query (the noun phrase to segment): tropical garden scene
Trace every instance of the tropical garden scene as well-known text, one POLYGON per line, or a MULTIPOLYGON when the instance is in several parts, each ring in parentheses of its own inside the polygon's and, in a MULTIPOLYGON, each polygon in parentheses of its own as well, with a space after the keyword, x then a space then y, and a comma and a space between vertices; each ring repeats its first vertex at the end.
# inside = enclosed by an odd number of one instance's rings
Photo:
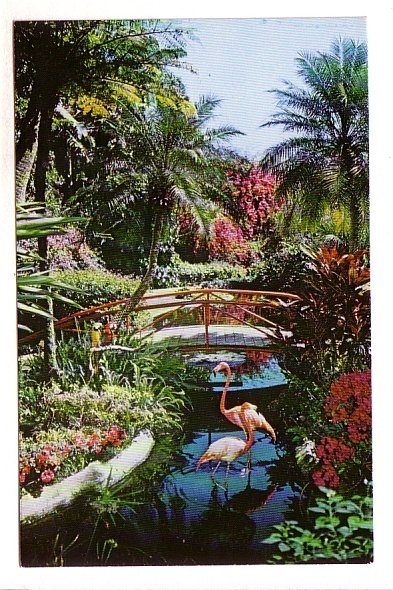
MULTIPOLYGON (((262 107, 266 95, 257 96, 252 106, 258 122, 253 148, 240 148, 247 135, 241 117, 219 122, 226 100, 209 92, 193 97, 189 80, 198 79, 198 66, 207 67, 220 57, 220 38, 216 55, 204 51, 203 35, 219 28, 225 39, 224 21, 113 20, 21 21, 14 22, 19 458, 20 522, 20 564, 25 567, 93 566, 369 563, 373 561, 368 130, 368 76, 366 40, 332 25, 328 45, 310 50, 307 37, 299 27, 300 51, 286 47, 294 70, 275 73, 268 52, 254 71, 264 70, 273 109, 266 117, 262 107), (192 63, 196 50, 205 62, 192 63)), ((232 80, 239 113, 249 108, 241 100, 242 80, 232 80)), ((255 19, 254 27, 284 26, 284 20, 255 19)), ((247 70, 240 38, 230 40, 247 70)), ((275 44, 285 47, 285 36, 276 38, 275 44)), ((219 66, 230 73, 231 63, 219 66)))

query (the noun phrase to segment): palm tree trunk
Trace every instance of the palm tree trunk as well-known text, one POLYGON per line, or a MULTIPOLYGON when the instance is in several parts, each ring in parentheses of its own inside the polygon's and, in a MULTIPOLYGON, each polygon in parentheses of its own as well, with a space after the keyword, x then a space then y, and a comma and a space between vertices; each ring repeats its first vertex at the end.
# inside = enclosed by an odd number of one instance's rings
POLYGON ((31 148, 26 150, 23 156, 16 162, 15 177, 15 195, 17 203, 24 203, 26 200, 26 193, 28 184, 32 171, 37 151, 38 143, 36 138, 31 148))
POLYGON ((26 191, 36 156, 38 144, 38 135, 39 121, 40 117, 38 104, 39 100, 39 85, 37 79, 33 84, 27 110, 22 123, 20 131, 20 135, 16 147, 16 178, 15 186, 17 203, 24 203, 26 196, 26 191))
POLYGON ((147 270, 141 280, 140 284, 130 298, 123 311, 122 317, 133 310, 138 304, 151 285, 157 266, 160 245, 165 224, 167 217, 164 211, 158 211, 155 215, 153 220, 152 239, 149 254, 147 270))

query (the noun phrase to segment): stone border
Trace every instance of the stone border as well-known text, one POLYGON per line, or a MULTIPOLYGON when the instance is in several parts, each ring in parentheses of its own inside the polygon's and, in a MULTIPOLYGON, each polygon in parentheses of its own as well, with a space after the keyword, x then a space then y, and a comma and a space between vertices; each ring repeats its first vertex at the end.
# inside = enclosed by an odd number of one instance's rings
POLYGON ((155 442, 150 431, 144 431, 134 438, 130 445, 113 458, 106 462, 95 461, 79 472, 66 478, 59 482, 44 488, 40 496, 36 498, 25 494, 20 501, 20 519, 22 524, 28 519, 38 519, 43 517, 58 508, 70 505, 77 494, 88 484, 107 484, 111 486, 119 482, 130 472, 146 460, 150 454, 155 442))

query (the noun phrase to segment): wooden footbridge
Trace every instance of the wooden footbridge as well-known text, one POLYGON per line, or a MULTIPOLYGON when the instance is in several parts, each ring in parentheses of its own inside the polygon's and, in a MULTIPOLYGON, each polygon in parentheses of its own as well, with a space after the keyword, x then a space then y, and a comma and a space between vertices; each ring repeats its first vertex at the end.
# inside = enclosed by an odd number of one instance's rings
MULTIPOLYGON (((141 339, 162 342, 169 348, 180 350, 239 349, 257 349, 266 348, 272 336, 278 332, 284 336, 288 329, 278 324, 274 319, 277 313, 299 301, 300 297, 291 293, 268 291, 240 290, 236 289, 190 288, 176 291, 161 290, 147 294, 134 309, 129 311, 127 307, 128 299, 118 300, 76 312, 55 322, 54 326, 56 331, 69 332, 91 332, 93 324, 105 318, 106 325, 112 326, 112 337, 122 333, 132 334, 141 339), (140 312, 148 312, 149 319, 145 325, 134 327, 131 317, 140 312)), ((19 339, 20 344, 37 341, 44 336, 42 330, 19 339)), ((112 341, 103 342, 112 345, 112 341)))

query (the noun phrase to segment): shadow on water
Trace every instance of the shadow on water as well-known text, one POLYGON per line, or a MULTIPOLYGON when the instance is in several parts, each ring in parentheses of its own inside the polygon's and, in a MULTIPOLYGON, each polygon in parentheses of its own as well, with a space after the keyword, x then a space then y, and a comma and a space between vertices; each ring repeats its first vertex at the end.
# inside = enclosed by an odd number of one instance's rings
MULTIPOLYGON (((219 403, 222 382, 218 388, 207 370, 207 382, 191 394, 193 408, 185 418, 184 437, 180 444, 173 441, 157 443, 150 459, 130 477, 130 490, 137 490, 136 502, 129 504, 118 498, 116 519, 105 516, 89 515, 86 507, 77 513, 78 506, 62 521, 46 522, 47 534, 52 531, 52 547, 48 544, 47 550, 53 554, 53 539, 57 530, 65 547, 77 534, 79 539, 68 550, 64 565, 156 565, 239 564, 267 563, 273 546, 262 543, 275 525, 289 518, 296 518, 301 505, 297 473, 288 454, 284 435, 278 429, 276 445, 266 433, 257 430, 251 452, 251 470, 247 470, 247 454, 231 463, 226 482, 226 463, 220 466, 212 479, 214 464, 204 463, 199 470, 195 469, 197 460, 206 450, 210 443, 225 436, 246 436, 220 414, 219 403), (116 546, 107 562, 99 557, 101 549, 110 538, 116 540, 116 546)), ((284 382, 273 387, 252 389, 248 378, 246 391, 241 387, 228 391, 227 408, 246 401, 255 403, 274 426, 278 417, 269 412, 269 402, 274 396, 277 387, 285 387, 284 382)), ((22 539, 22 565, 60 565, 55 560, 46 558, 46 562, 42 564, 42 557, 32 558, 31 543, 42 543, 44 536, 41 526, 29 527, 22 539)), ((265 359, 263 368, 255 373, 258 386, 263 371, 274 366, 265 359)), ((234 382, 244 378, 244 373, 234 374, 234 382)))

